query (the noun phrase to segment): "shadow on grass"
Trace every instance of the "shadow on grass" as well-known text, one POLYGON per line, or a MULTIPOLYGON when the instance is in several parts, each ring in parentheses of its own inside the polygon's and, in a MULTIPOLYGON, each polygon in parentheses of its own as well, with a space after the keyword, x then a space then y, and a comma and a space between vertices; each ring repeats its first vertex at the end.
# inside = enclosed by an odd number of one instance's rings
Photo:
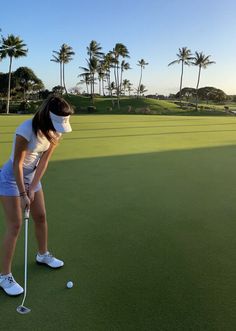
MULTIPOLYGON (((28 330, 38 327, 48 330, 53 326, 58 329, 83 330, 171 330, 235 330, 236 256, 236 206, 235 202, 236 190, 235 182, 236 146, 223 147, 108 157, 52 162, 44 179, 44 189, 47 200, 50 245, 54 250, 55 254, 65 259, 65 267, 55 272, 34 264, 35 242, 31 237, 29 249, 29 283, 28 304, 33 310, 27 321, 28 330), (72 290, 65 290, 65 282, 71 279, 76 283, 72 290), (43 312, 45 319, 40 317, 43 312)), ((11 325, 11 315, 7 314, 13 303, 7 300, 2 307, 2 321, 11 325)), ((15 264, 16 273, 22 280, 23 266, 18 257, 24 253, 20 241, 15 264)), ((25 321, 17 316, 16 331, 25 325, 25 321)), ((31 223, 30 234, 33 231, 31 223)))

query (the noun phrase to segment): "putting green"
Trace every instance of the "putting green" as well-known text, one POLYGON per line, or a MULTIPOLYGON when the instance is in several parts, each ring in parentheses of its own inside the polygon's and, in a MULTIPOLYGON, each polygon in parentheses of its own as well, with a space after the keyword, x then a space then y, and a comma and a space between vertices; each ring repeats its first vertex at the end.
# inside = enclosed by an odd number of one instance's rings
MULTIPOLYGON (((23 298, 10 298, 0 292, 1 318, 1 328, 5 330, 53 330, 110 331, 163 330, 167 331, 212 330, 235 330, 236 256, 236 185, 236 119, 232 117, 174 117, 125 115, 121 116, 72 116, 73 133, 65 135, 53 157, 43 182, 47 205, 49 228, 49 248, 66 263, 62 270, 50 270, 34 263, 34 256, 37 248, 31 222, 29 229, 29 283, 26 303, 33 311, 28 315, 18 315, 16 309, 23 298), (74 282, 73 289, 65 289, 68 279, 74 282)), ((20 116, 1 117, 0 118, 0 166, 6 160, 10 152, 12 136, 16 126, 28 117, 20 116)), ((23 285, 23 231, 15 255, 13 272, 16 279, 23 285)), ((0 224, 1 237, 4 230, 3 220, 0 224)), ((0 219, 4 218, 0 208, 0 219)))

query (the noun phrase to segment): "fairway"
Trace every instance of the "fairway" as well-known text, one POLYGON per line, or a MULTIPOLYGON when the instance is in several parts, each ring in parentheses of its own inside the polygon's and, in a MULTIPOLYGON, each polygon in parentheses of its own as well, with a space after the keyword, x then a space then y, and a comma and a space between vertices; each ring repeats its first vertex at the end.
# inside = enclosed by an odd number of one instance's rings
MULTIPOLYGON (((197 117, 134 115, 74 115, 72 119, 73 132, 64 136, 53 156, 43 182, 46 199, 49 228, 49 247, 55 255, 65 261, 65 266, 60 270, 51 270, 35 264, 36 244, 33 225, 29 223, 28 290, 26 305, 32 309, 31 313, 24 316, 16 313, 16 308, 23 298, 11 298, 0 292, 1 319, 0 326, 2 330, 38 330, 123 331, 195 331, 236 330, 236 141, 236 117, 197 117), (75 285, 72 289, 66 289, 66 282, 71 279, 75 285)), ((17 126, 29 116, 0 116, 0 168, 10 154, 13 132, 17 126)), ((13 274, 17 281, 23 285, 24 268, 23 259, 23 230, 18 243, 13 266, 13 274)), ((3 213, 0 208, 0 237, 4 231, 3 213)))

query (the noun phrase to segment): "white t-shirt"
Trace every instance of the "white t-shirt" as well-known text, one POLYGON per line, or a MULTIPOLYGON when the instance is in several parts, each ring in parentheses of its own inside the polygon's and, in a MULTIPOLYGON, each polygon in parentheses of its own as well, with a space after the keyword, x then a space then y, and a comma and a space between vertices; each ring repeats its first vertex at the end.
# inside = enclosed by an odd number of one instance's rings
MULTIPOLYGON (((16 139, 16 135, 19 135, 23 137, 28 141, 28 145, 26 154, 23 165, 23 168, 28 169, 34 169, 43 153, 43 152, 47 151, 50 145, 50 143, 45 136, 39 133, 38 133, 37 137, 35 134, 32 127, 32 119, 31 119, 24 121, 16 130, 14 138, 12 151, 10 159, 11 159, 13 163, 14 158, 15 144, 16 139)), ((54 138, 59 139, 61 135, 60 133, 54 133, 54 138)))

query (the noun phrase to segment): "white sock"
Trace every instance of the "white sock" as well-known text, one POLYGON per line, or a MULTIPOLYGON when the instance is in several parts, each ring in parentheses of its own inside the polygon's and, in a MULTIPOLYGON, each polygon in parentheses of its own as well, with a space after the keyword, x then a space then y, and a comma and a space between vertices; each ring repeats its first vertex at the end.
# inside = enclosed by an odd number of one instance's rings
POLYGON ((48 250, 47 252, 45 252, 44 254, 40 254, 38 251, 38 255, 41 257, 43 257, 49 254, 48 250))
POLYGON ((1 273, 0 276, 1 277, 5 277, 3 278, 7 277, 11 277, 12 275, 12 273, 6 274, 5 275, 1 273))

